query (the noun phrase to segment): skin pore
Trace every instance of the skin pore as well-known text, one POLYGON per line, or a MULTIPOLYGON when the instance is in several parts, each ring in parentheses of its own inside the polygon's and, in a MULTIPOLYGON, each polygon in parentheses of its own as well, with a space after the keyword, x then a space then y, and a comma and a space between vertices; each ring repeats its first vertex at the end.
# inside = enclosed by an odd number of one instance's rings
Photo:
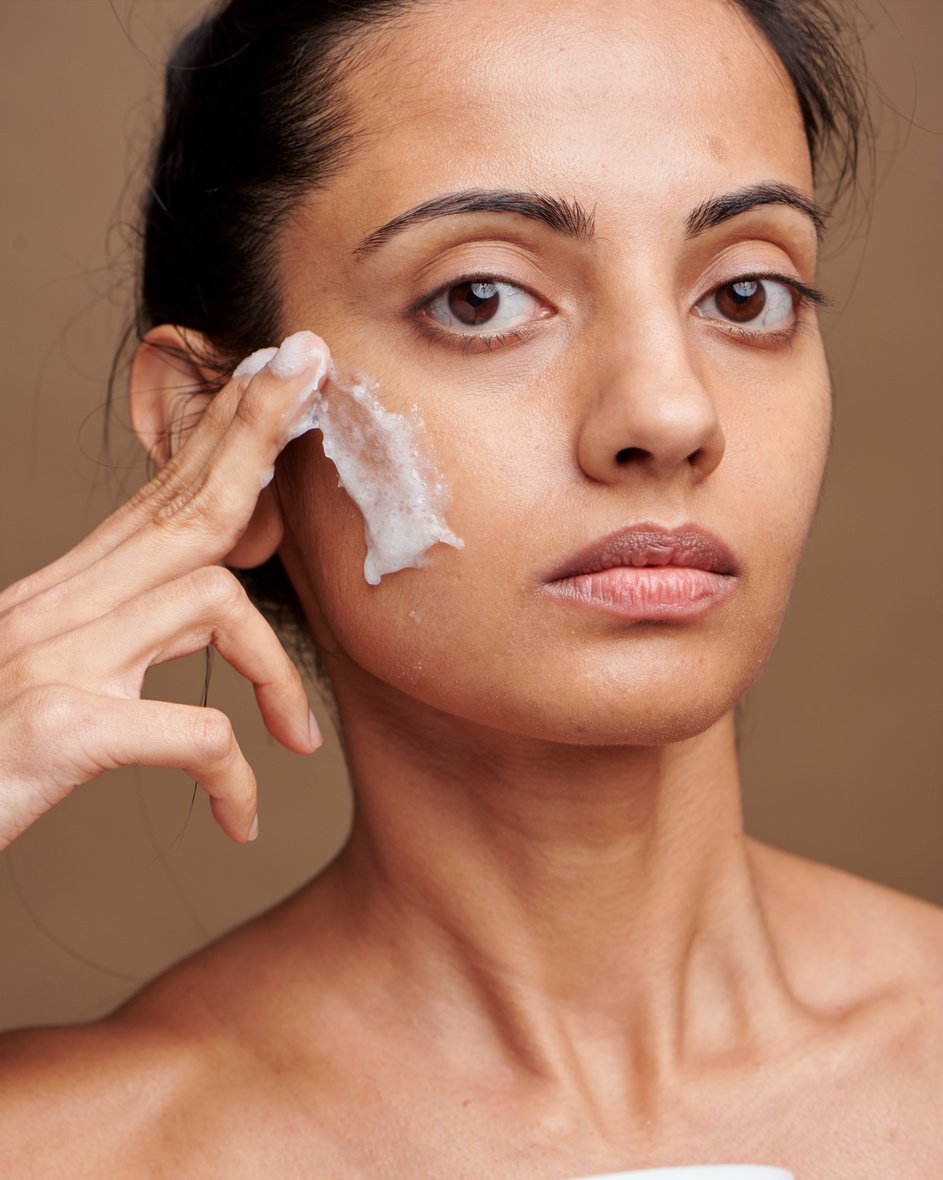
MULTIPOLYGON (((926 1017, 925 909, 759 845, 744 837, 732 709, 762 669, 776 637, 821 483, 831 421, 826 363, 811 301, 817 238, 809 160, 798 107, 781 66, 739 9, 723 0, 478 0, 420 5, 374 36, 368 63, 345 81, 357 124, 356 149, 328 185, 305 198, 281 232, 280 271, 284 334, 310 328, 326 340, 338 365, 376 380, 386 410, 422 417, 424 448, 451 491, 446 520, 465 547, 434 546, 426 564, 365 583, 363 523, 312 432, 287 447, 231 560, 250 565, 278 549, 308 615, 332 681, 358 803, 351 840, 330 868, 286 903, 160 979, 93 1035, 103 1068, 59 1100, 119 1134, 134 1175, 569 1178, 630 1167, 750 1161, 790 1167, 804 1180, 938 1174, 928 1114, 940 1028, 926 1017), (584 546, 630 525, 704 528, 733 553, 733 589, 696 618, 635 622, 555 596, 548 584, 584 546), (492 300, 498 283, 495 321, 464 327, 449 293, 492 300), (737 323, 731 284, 761 282, 767 311, 737 323), (129 1128, 124 1085, 145 1072, 152 1104, 129 1128), (444 216, 402 217, 432 200, 444 216)), ((181 374, 167 368, 164 414, 171 421, 181 374)), ((159 411, 152 369, 131 394, 159 411)))

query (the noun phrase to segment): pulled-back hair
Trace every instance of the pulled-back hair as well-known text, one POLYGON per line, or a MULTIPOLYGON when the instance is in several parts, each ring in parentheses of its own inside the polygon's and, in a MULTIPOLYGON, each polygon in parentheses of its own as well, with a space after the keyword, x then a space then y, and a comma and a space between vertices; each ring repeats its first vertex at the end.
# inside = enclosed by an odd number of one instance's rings
MULTIPOLYGON (((279 228, 302 195, 327 184, 356 147, 357 131, 343 88, 344 75, 368 58, 372 35, 433 0, 229 0, 216 6, 180 41, 167 66, 163 126, 153 159, 143 213, 143 255, 137 317, 138 337, 159 323, 173 323, 202 334, 212 351, 198 359, 219 371, 220 384, 242 356, 283 336, 276 255, 279 228)), ((866 117, 859 75, 848 57, 848 28, 825 0, 726 0, 747 16, 781 61, 795 89, 816 180, 829 186, 833 197, 854 179, 866 117)), ((295 656, 310 656, 303 616, 278 557, 241 575, 251 593, 285 634, 297 638, 295 656)))

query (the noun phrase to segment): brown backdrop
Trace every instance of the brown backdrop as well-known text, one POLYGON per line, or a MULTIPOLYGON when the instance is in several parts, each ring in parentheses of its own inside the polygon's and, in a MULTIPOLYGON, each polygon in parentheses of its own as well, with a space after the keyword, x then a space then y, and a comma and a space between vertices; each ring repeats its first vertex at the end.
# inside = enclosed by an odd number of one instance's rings
MULTIPOLYGON (((943 436, 943 286, 940 213, 943 103, 938 57, 943 35, 941 0, 864 0, 862 25, 873 75, 884 95, 870 229, 827 253, 821 276, 837 305, 824 319, 836 384, 836 441, 826 493, 780 648, 746 707, 742 725, 748 827, 765 839, 943 903, 943 788, 941 784, 941 440, 943 436)), ((141 480, 142 462, 122 429, 115 433, 114 472, 99 466, 104 391, 111 355, 128 310, 134 239, 128 226, 159 89, 161 59, 171 31, 202 9, 196 0, 0 0, 0 242, 4 401, 0 473, 3 533, 0 584, 6 584, 66 550, 117 502, 116 483, 132 490, 141 480)), ((218 660, 212 676, 211 702, 230 711, 262 786, 262 837, 251 849, 233 846, 212 824, 202 795, 187 821, 191 785, 177 773, 131 769, 82 788, 0 856, 0 1026, 87 1019, 109 1008, 164 965, 290 891, 322 864, 343 837, 349 808, 336 742, 310 761, 291 756, 266 737, 247 687, 218 660)), ((203 687, 202 660, 195 658, 149 676, 147 692, 196 703, 203 687)))

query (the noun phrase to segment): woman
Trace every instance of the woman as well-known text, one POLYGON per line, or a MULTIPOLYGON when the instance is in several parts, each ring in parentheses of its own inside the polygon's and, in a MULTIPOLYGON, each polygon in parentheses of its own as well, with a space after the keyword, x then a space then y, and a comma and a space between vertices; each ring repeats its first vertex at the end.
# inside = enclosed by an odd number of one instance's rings
POLYGON ((769 656, 817 499, 829 433, 829 382, 814 316, 817 209, 810 153, 827 127, 829 59, 816 60, 797 7, 696 0, 356 4, 315 35, 312 5, 236 2, 188 40, 176 61, 145 235, 144 328, 129 387, 135 429, 162 469, 156 480, 62 560, 4 593, 1 830, 7 843, 79 781, 128 761, 184 767, 208 790, 218 822, 238 842, 257 834, 254 779, 221 713, 137 699, 147 666, 212 642, 253 683, 270 732, 300 754, 316 748, 301 679, 223 562, 287 582, 310 627, 342 724, 358 805, 351 840, 328 870, 282 906, 185 962, 96 1026, 12 1034, 4 1039, 0 1141, 11 1174, 567 1177, 644 1166, 745 1161, 783 1165, 799 1177, 936 1176, 943 1154, 933 1117, 941 1077, 941 921, 934 909, 743 837, 732 711, 769 656))

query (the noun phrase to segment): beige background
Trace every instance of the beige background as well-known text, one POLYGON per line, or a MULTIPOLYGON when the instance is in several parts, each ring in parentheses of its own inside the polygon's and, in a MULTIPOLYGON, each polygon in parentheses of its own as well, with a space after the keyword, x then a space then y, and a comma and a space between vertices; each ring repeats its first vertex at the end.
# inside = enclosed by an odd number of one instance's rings
MULTIPOLYGON (((854 233, 839 231, 823 265, 822 282, 837 304, 824 320, 837 388, 836 442, 826 493, 780 649, 745 709, 742 727, 748 827, 762 838, 943 903, 941 524, 943 513, 943 256, 940 213, 943 109, 939 53, 943 40, 942 0, 863 0, 866 46, 875 79, 883 92, 876 190, 854 233), (886 104, 914 117, 912 126, 886 104)), ((130 304, 134 202, 160 84, 160 63, 170 32, 203 7, 191 0, 0 0, 0 302, 4 395, 0 439, 1 585, 56 557, 141 481, 143 466, 123 427, 115 429, 114 470, 100 467, 103 395, 111 356, 130 304)), ((238 733, 262 784, 261 838, 251 849, 233 846, 212 824, 202 795, 187 820, 192 785, 178 773, 131 769, 84 787, 0 855, 0 1026, 87 1019, 106 1010, 167 964, 299 885, 331 854, 342 838, 350 811, 335 742, 312 760, 291 756, 266 737, 247 687, 217 659, 210 701, 235 713, 238 733)), ((202 690, 203 662, 197 657, 152 673, 146 691, 196 703, 202 690)))

